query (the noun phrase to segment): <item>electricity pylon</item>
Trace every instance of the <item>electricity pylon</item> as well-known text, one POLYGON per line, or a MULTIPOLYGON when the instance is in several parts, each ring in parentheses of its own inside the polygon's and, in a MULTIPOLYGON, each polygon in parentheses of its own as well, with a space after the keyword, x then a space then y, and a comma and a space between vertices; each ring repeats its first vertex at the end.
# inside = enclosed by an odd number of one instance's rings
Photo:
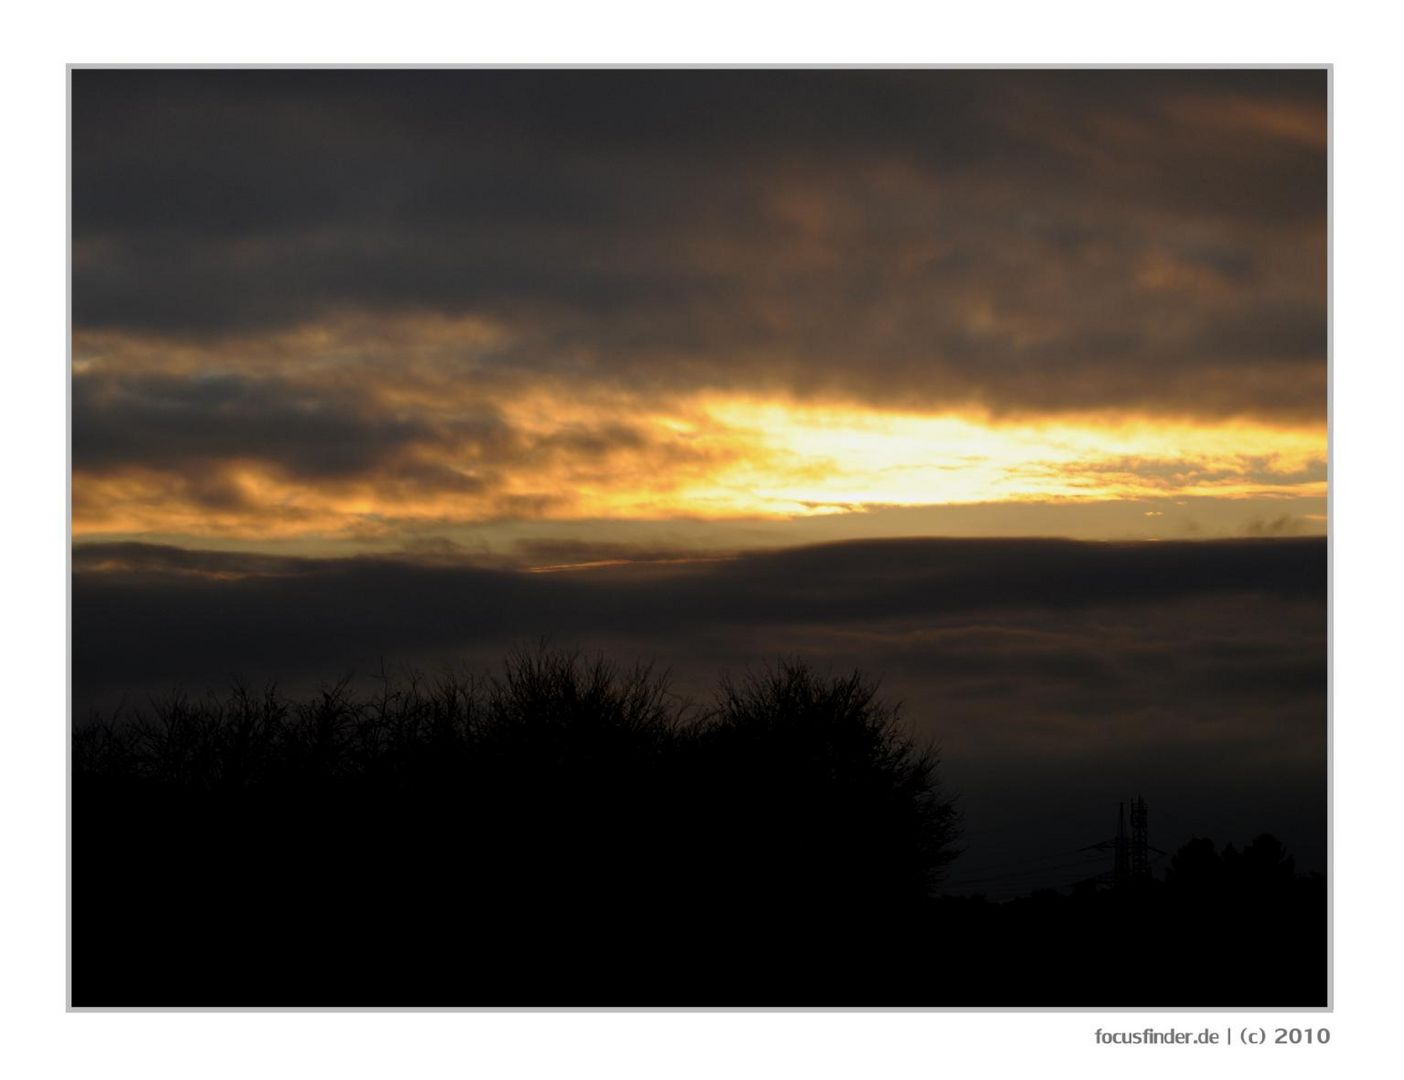
MULTIPOLYGON (((1117 832, 1114 837, 1080 849, 1084 851, 1112 851, 1114 860, 1109 882, 1119 891, 1148 886, 1151 879, 1151 851, 1162 856, 1166 853, 1148 844, 1148 808, 1144 799, 1138 795, 1131 803, 1131 828, 1128 836, 1125 803, 1119 803, 1117 832)), ((1107 881, 1107 876, 1103 875, 1100 880, 1107 881)))

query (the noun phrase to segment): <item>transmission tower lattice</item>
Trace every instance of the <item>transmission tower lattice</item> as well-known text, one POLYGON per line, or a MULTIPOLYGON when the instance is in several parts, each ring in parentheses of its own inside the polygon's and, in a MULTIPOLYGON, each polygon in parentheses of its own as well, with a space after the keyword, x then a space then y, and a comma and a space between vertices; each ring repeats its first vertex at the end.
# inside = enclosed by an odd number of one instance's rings
MULTIPOLYGON (((1119 803, 1117 832, 1113 838, 1085 847, 1083 851, 1111 851, 1113 855, 1113 866, 1109 882, 1118 890, 1147 887, 1151 880, 1151 852, 1163 856, 1165 852, 1151 846, 1148 841, 1148 808, 1144 799, 1138 795, 1131 803, 1130 830, 1128 835, 1126 807, 1125 802, 1119 803)), ((1098 879, 1105 882, 1106 875, 1098 879)))

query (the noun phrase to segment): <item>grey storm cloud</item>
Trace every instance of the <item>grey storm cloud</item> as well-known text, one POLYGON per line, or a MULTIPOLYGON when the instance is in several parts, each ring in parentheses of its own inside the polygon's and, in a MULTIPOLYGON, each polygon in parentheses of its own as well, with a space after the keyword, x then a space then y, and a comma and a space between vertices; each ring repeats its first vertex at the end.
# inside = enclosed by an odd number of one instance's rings
POLYGON ((974 403, 999 411, 1119 408, 1319 418, 1324 410, 1325 270, 1325 73, 1320 71, 217 72, 75 71, 73 130, 74 317, 77 328, 208 337, 306 323, 348 312, 480 314, 513 328, 518 346, 502 359, 521 371, 673 389, 757 386, 925 406, 974 403))

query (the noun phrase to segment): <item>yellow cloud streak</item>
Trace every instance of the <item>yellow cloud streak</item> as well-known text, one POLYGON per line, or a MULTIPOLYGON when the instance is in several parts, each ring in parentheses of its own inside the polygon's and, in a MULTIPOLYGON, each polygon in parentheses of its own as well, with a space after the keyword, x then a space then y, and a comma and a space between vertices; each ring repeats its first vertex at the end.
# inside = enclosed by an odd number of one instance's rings
MULTIPOLYGON (((452 524, 515 518, 561 519, 793 518, 875 507, 1012 502, 1084 501, 1203 496, 1226 499, 1324 495, 1325 436, 1322 428, 1279 428, 1245 421, 1207 424, 1151 418, 1109 420, 1097 416, 999 423, 977 415, 896 413, 855 405, 814 405, 722 395, 696 396, 651 411, 625 392, 584 398, 534 393, 495 403, 526 449, 516 458, 497 462, 492 482, 474 490, 403 485, 380 473, 311 482, 254 459, 211 463, 209 470, 224 497, 213 505, 179 475, 150 468, 74 477, 74 530, 76 535, 161 533, 267 539, 309 536, 378 536, 404 524, 452 524), (643 437, 634 443, 588 448, 552 444, 552 438, 623 421, 643 437)), ((462 471, 472 468, 449 443, 417 448, 416 460, 462 471)))
POLYGON ((904 506, 1060 499, 1115 499, 1175 496, 1245 497, 1283 494, 1318 495, 1325 493, 1324 469, 1325 438, 1320 430, 1276 428, 1242 422, 1208 425, 1152 419, 1113 422, 1081 418, 996 425, 975 416, 903 414, 856 409, 722 400, 704 406, 705 413, 730 429, 749 432, 760 453, 712 478, 716 489, 740 493, 744 502, 784 513, 821 512, 827 508, 867 504, 904 506))

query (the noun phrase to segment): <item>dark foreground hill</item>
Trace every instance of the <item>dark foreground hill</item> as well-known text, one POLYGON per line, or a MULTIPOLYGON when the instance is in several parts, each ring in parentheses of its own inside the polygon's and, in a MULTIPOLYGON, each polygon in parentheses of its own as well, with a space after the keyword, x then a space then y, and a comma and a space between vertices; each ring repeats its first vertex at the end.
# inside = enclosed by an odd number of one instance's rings
POLYGON ((78 1006, 151 1005, 659 1006, 664 1005, 1324 1005, 1326 908, 1320 879, 1299 879, 1285 860, 1185 848, 1168 883, 1136 891, 1041 896, 1006 904, 940 896, 941 873, 958 853, 956 807, 939 789, 935 751, 912 743, 862 675, 827 680, 794 663, 722 688, 705 709, 685 708, 652 673, 540 650, 515 655, 498 678, 414 682, 358 697, 344 683, 302 703, 237 690, 223 700, 168 699, 146 716, 83 724, 74 736, 72 1002, 78 1006))

